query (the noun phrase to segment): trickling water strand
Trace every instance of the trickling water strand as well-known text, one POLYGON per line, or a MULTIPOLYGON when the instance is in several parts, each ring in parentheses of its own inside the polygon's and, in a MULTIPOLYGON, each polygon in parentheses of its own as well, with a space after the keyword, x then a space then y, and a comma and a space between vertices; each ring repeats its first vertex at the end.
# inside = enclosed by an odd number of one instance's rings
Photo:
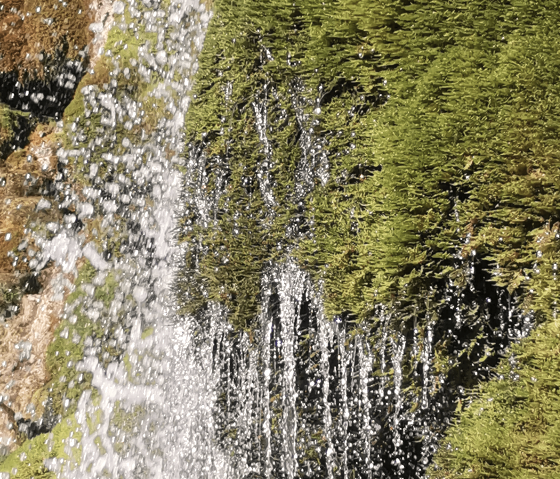
POLYGON ((398 471, 404 470, 404 466, 402 462, 404 459, 399 452, 403 443, 400 433, 400 422, 402 419, 401 409, 403 404, 403 398, 401 394, 402 376, 402 365, 406 344, 406 339, 404 335, 398 334, 397 340, 391 339, 393 352, 392 357, 394 390, 393 394, 394 410, 392 419, 394 435, 393 442, 396 451, 393 461, 398 471))
POLYGON ((253 416, 257 410, 256 406, 259 392, 258 384, 259 380, 257 368, 257 360, 258 350, 251 347, 250 341, 248 335, 243 334, 239 346, 238 358, 240 364, 246 365, 246 368, 240 368, 237 376, 239 401, 237 420, 237 425, 236 446, 240 451, 245 449, 245 453, 240 456, 244 458, 245 463, 239 466, 241 470, 252 471, 255 462, 254 454, 258 455, 258 451, 252 450, 251 446, 254 437, 258 437, 254 430, 260 424, 253 416))
POLYGON ((342 455, 341 459, 343 478, 348 479, 348 427, 350 416, 350 412, 348 406, 348 370, 349 356, 346 343, 346 332, 343 326, 338 323, 337 332, 338 354, 338 370, 340 393, 340 401, 339 408, 341 412, 339 415, 339 423, 337 429, 339 441, 341 444, 342 455))
POLYGON ((271 285, 267 282, 268 275, 263 282, 263 308, 261 312, 261 330, 262 340, 261 349, 263 356, 262 393, 262 415, 264 439, 265 439, 263 473, 265 478, 270 478, 272 473, 272 467, 271 456, 272 452, 271 445, 271 422, 270 399, 270 384, 271 374, 270 347, 272 331, 272 315, 269 308, 271 293, 271 285))
POLYGON ((262 98, 255 100, 252 104, 256 120, 255 122, 261 143, 263 144, 265 159, 259 164, 258 168, 257 177, 259 181, 259 185, 264 202, 271 214, 275 205, 276 206, 272 189, 272 183, 269 170, 273 168, 272 159, 273 151, 267 136, 268 120, 267 116, 268 102, 268 90, 269 86, 266 82, 263 87, 262 98))
POLYGON ((380 365, 379 363, 380 373, 380 379, 379 383, 378 396, 379 400, 383 403, 383 399, 385 395, 385 384, 387 380, 385 376, 386 362, 386 348, 388 333, 388 323, 390 320, 390 315, 382 309, 381 312, 382 331, 381 336, 378 347, 380 359, 380 365))
MULTIPOLYGON (((423 341, 423 347, 421 355, 422 375, 421 407, 423 410, 427 410, 429 406, 429 391, 431 384, 431 378, 430 371, 432 355, 433 333, 433 323, 429 320, 427 324, 423 341)), ((421 461, 427 463, 428 459, 432 454, 431 448, 433 442, 428 440, 422 443, 421 461)), ((422 427, 422 433, 428 438, 432 438, 434 434, 426 421, 422 427)))
POLYGON ((295 111, 296 118, 301 134, 299 144, 301 151, 301 157, 295 175, 296 180, 295 191, 295 201, 301 201, 315 188, 315 178, 319 179, 322 186, 325 186, 329 177, 329 164, 327 155, 324 149, 325 145, 325 139, 313 133, 320 123, 319 117, 321 112, 320 104, 322 99, 321 94, 315 101, 315 108, 312 115, 306 114, 304 110, 308 103, 304 95, 305 89, 300 79, 292 84, 292 105, 295 111))
POLYGON ((322 378, 322 402, 323 412, 322 416, 323 428, 326 445, 326 467, 328 479, 333 479, 334 449, 332 438, 332 423, 331 408, 329 400, 330 387, 330 376, 329 365, 330 349, 333 344, 333 332, 330 323, 325 320, 322 306, 319 295, 313 295, 313 302, 318 311, 317 318, 317 340, 319 344, 320 360, 320 367, 322 378))
POLYGON ((430 370, 432 350, 433 336, 432 328, 433 326, 430 321, 427 326, 423 343, 423 348, 421 357, 422 371, 422 408, 427 409, 429 405, 429 392, 431 376, 430 375, 430 370))
POLYGON ((371 466, 371 447, 372 433, 370 421, 369 378, 371 371, 371 364, 372 359, 367 342, 365 343, 366 351, 364 351, 364 342, 361 337, 358 342, 359 379, 360 399, 360 403, 361 435, 360 439, 364 445, 364 463, 366 470, 367 477, 371 478, 372 473, 371 466))
POLYGON ((295 348, 297 344, 295 333, 298 329, 297 324, 300 303, 304 290, 304 276, 292 262, 287 262, 277 274, 279 287, 280 307, 280 318, 283 364, 283 409, 282 428, 285 451, 285 461, 283 465, 288 479, 293 479, 297 471, 297 452, 296 445, 297 433, 296 388, 295 365, 295 348), (293 323, 296 318, 296 324, 293 323))

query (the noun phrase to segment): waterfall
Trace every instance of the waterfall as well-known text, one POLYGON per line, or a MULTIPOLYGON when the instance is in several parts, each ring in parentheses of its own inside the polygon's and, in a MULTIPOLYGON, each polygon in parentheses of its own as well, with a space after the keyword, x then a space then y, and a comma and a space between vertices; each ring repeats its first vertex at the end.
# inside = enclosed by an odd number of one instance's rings
MULTIPOLYGON (((527 333, 514 295, 490 288, 482 295, 480 289, 484 272, 474 254, 464 260, 458 248, 454 261, 456 279, 409 305, 374 303, 371 314, 360 322, 349 310, 329 317, 325 312, 325 286, 297 256, 301 241, 317 242, 318 233, 306 202, 331 179, 334 143, 341 132, 322 134, 325 94, 321 83, 314 89, 294 70, 287 79, 259 79, 253 91, 224 77, 229 68, 223 68, 211 99, 219 129, 210 133, 193 121, 190 127, 188 159, 183 197, 185 206, 181 238, 187 260, 179 278, 182 305, 196 316, 203 336, 210 334, 215 342, 214 353, 217 375, 216 429, 237 473, 242 477, 293 478, 422 477, 455 411, 455 402, 464 392, 448 386, 447 372, 487 353, 479 339, 485 334, 498 350, 527 333), (445 341, 453 352, 443 371, 436 347, 445 341), (221 304, 221 337, 212 334, 216 319, 209 321, 206 316, 221 304), (474 310, 479 310, 476 334, 463 318, 474 310), (243 125, 243 139, 231 134, 233 120, 243 125), (261 249, 258 237, 272 244, 261 249), (294 141, 286 148, 284 138, 294 141), (239 118, 241 108, 247 116, 239 118)), ((276 55, 255 31, 256 78, 276 55)), ((482 361, 470 365, 476 379, 488 377, 490 367, 482 361)), ((205 112, 206 105, 199 101, 195 118, 213 125, 214 116, 205 112)), ((353 133, 336 156, 350 155, 355 146, 353 133)), ((343 170, 335 181, 339 185, 358 175, 343 170)))
POLYGON ((59 161, 79 170, 84 182, 80 186, 67 183, 65 175, 58 175, 59 206, 71 211, 60 224, 51 224, 52 237, 36 237, 42 248, 33 265, 38 271, 51 259, 65 273, 79 278, 85 259, 92 273, 72 286, 67 280, 58 284, 58 295, 74 289, 63 315, 67 326, 61 335, 85 346, 83 356, 67 367, 74 378, 66 387, 78 387, 89 376, 90 383, 77 400, 67 399, 62 403, 66 411, 75 411, 61 420, 72 425, 69 437, 63 439, 65 456, 46 459, 45 466, 62 478, 106 477, 123 478, 234 478, 227 456, 217 445, 215 431, 216 376, 212 353, 215 338, 224 335, 220 309, 208 314, 217 326, 203 339, 197 338, 195 319, 177 314, 172 285, 182 255, 175 234, 182 181, 184 117, 189 105, 189 93, 210 15, 198 0, 156 2, 132 0, 113 4, 114 23, 100 61, 109 67, 111 80, 103 85, 87 85, 82 88, 83 113, 67 128, 71 146, 58 150, 59 161), (137 75, 136 92, 126 88, 127 80, 137 75), (85 230, 82 223, 97 219, 95 225, 85 230), (136 48, 137 53, 126 59, 126 50, 136 48), (120 46, 120 54, 110 52, 120 46))
MULTIPOLYGON (((361 95, 357 83, 325 87, 317 69, 298 70, 301 60, 283 59, 259 32, 233 32, 255 52, 255 85, 244 84, 223 44, 213 44, 205 74, 225 79, 215 84, 200 78, 199 91, 192 88, 211 15, 199 0, 126 0, 113 3, 114 23, 95 67, 69 108, 70 123, 59 124, 68 137, 57 153, 60 165, 53 202, 42 200, 40 208, 61 210, 61 218, 32 233, 41 249, 29 264, 38 272, 51 261, 60 269, 53 288, 67 300, 50 361, 55 375, 45 407, 58 423, 39 445, 50 455, 40 462, 60 479, 299 478, 422 478, 467 388, 490 376, 496 354, 528 334, 536 319, 519 304, 516 291, 489 283, 491 274, 472 250, 465 254, 471 233, 449 232, 449 245, 433 247, 446 269, 430 285, 408 295, 408 282, 378 301, 378 283, 359 274, 371 259, 358 248, 373 250, 381 235, 359 236, 360 228, 378 228, 367 216, 390 216, 380 205, 374 214, 358 184, 383 168, 360 163, 362 156, 374 154, 359 144, 354 130, 367 129, 360 114, 389 100, 386 84, 361 95), (322 251, 326 219, 331 216, 341 223, 337 248, 308 266, 322 251), (352 288, 331 287, 337 268, 351 270, 352 288), (218 124, 213 130, 201 121, 206 107, 218 124), (193 103, 197 109, 185 133, 185 119, 193 103), (200 105, 200 91, 208 103, 200 105)), ((458 194, 451 189, 440 196, 452 206, 444 221, 460 223, 458 194)), ((296 32, 303 13, 285 20, 296 32)), ((406 248, 396 241, 377 255, 406 248)), ((33 452, 20 452, 21 468, 25 468, 33 452)))

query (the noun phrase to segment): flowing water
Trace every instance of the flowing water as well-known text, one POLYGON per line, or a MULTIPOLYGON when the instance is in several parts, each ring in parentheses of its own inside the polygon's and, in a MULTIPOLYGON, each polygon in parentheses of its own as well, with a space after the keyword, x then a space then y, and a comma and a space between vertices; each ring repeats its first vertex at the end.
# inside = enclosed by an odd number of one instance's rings
MULTIPOLYGON (((83 162, 83 170, 90 185, 80 191, 65 182, 61 174, 57 185, 61 206, 77 213, 66 215, 61 223, 48 225, 54 237, 36 238, 43 248, 32 265, 40 270, 50 259, 60 266, 63 273, 75 273, 80 258, 85 257, 97 271, 94 278, 80 287, 85 294, 66 306, 65 318, 76 324, 78 314, 84 314, 104 331, 103 340, 87 337, 84 357, 74 366, 81 374, 91 373, 93 390, 86 390, 79 399, 75 417, 82 435, 81 440, 67 439, 67 452, 74 460, 59 458, 47 460, 46 466, 61 477, 167 478, 232 477, 227 458, 216 446, 213 413, 216 379, 213 374, 211 341, 195 341, 193 319, 177 316, 171 286, 180 251, 176 245, 174 230, 182 179, 183 121, 189 102, 187 96, 197 65, 196 57, 202 45, 210 13, 195 0, 172 0, 164 9, 146 2, 142 4, 116 2, 113 7, 116 16, 128 9, 134 23, 129 27, 155 34, 157 54, 150 53, 150 43, 140 44, 137 58, 132 60, 136 72, 151 88, 151 98, 164 100, 167 117, 161 115, 154 131, 149 135, 131 134, 120 140, 118 146, 104 153, 101 162, 88 161, 95 153, 96 147, 116 143, 118 130, 130 131, 137 125, 143 128, 142 105, 130 97, 117 95, 118 85, 116 80, 102 88, 86 87, 82 90, 86 112, 101 114, 101 126, 86 147, 77 144, 86 138, 77 122, 71 128, 77 148, 58 151, 59 161, 71 165, 83 162), (98 227, 114 237, 125 236, 127 240, 119 255, 111 256, 93 241, 87 241, 77 225, 95 215, 103 219, 98 227), (96 291, 106 287, 108 278, 114 278, 115 284, 109 307, 95 298, 96 291), (101 351, 101 341, 112 341, 121 352, 113 357, 101 351), (99 166, 106 166, 107 177, 99 177, 99 166)), ((61 274, 58 278, 61 293, 71 285, 61 274)), ((117 58, 114 63, 116 76, 122 68, 117 58)), ((110 50, 103 54, 112 59, 110 50)))
MULTIPOLYGON (((81 373, 91 373, 93 390, 86 390, 78 400, 75 417, 83 436, 67 440, 67 454, 74 459, 51 459, 46 464, 62 478, 201 478, 270 477, 287 478, 421 477, 453 412, 453 400, 460 393, 445 391, 445 376, 433 371, 434 342, 446 335, 457 342, 457 359, 470 345, 461 343, 461 311, 475 300, 476 260, 457 260, 468 279, 464 286, 449 285, 443 293, 449 329, 442 333, 434 319, 422 317, 426 327, 401 330, 398 312, 379 304, 375 321, 368 325, 351 326, 346 317, 326 318, 322 304, 323 286, 312 281, 286 250, 284 261, 269 266, 262 274, 259 316, 253 333, 235 332, 227 321, 228 311, 213 302, 197 320, 178 315, 171 283, 184 255, 176 240, 176 220, 185 206, 196 208, 202 221, 210 222, 216 212, 220 191, 206 191, 204 181, 205 155, 194 148, 184 152, 183 123, 189 104, 188 95, 210 14, 196 0, 173 0, 163 7, 143 1, 144 11, 133 17, 137 28, 145 28, 157 37, 157 54, 141 44, 134 63, 137 74, 153 87, 152 98, 162 99, 169 116, 160 118, 152 135, 133 134, 115 143, 115 129, 130 131, 136 125, 142 126, 141 105, 125 96, 118 97, 116 80, 103 89, 87 87, 83 94, 87 109, 102 113, 101 127, 88 146, 58 152, 61 163, 82 160, 90 186, 78 191, 59 177, 58 188, 63 206, 77 211, 49 227, 55 236, 42 241, 42 255, 34 265, 38 269, 52 259, 67 273, 75 272, 81 257, 85 257, 97 271, 91 281, 80 285, 85 294, 66 306, 65 317, 72 323, 81 312, 106 331, 103 341, 112 342, 121 352, 113 357, 102 352, 101 339, 89 338, 83 358, 74 366, 81 373), (92 240, 88 241, 74 224, 97 214, 103 217, 100 228, 117 236, 127 230, 127 243, 118 256, 110 256, 92 240), (88 163, 97 145, 116 143, 114 152, 104 152, 103 163, 112 178, 99 178, 97 163, 88 163), (95 298, 95 292, 106 286, 109 277, 116 283, 109 307, 95 298), (415 383, 406 380, 414 370, 415 383)), ((304 114, 295 98, 293 103, 301 130, 301 161, 296 173, 296 201, 300 201, 312 190, 316 178, 324 185, 329 177, 328 158, 321 148, 321 140, 308 133, 312 118, 304 114)), ((270 168, 276 157, 268 137, 267 110, 275 94, 266 86, 251 99, 265 159, 258 168, 259 185, 265 204, 271 208, 276 202, 270 186, 270 168)), ((481 315, 496 314, 500 336, 493 339, 501 347, 527 333, 531 320, 520 315, 508 293, 496 293, 491 311, 487 296, 480 300, 481 315)), ((137 11, 133 0, 115 3, 115 13, 137 11)), ((72 133, 80 140, 80 128, 77 124, 72 133)), ((288 234, 298 235, 297 225, 288 234)), ((316 117, 322 112, 317 102, 316 117)))

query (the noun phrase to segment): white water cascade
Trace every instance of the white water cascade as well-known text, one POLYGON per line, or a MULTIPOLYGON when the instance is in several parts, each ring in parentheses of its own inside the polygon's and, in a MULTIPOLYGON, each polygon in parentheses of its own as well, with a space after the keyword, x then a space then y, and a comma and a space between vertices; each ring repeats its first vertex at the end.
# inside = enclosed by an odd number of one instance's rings
MULTIPOLYGON (((213 415, 216 391, 212 360, 212 340, 195 340, 195 326, 191 318, 178 316, 171 287, 180 252, 176 244, 175 229, 182 178, 179 170, 182 164, 184 117, 189 105, 188 96, 210 15, 198 0, 176 0, 154 7, 131 0, 112 4, 116 28, 123 22, 125 9, 134 21, 124 27, 155 34, 158 42, 154 56, 149 41, 138 46, 138 58, 131 61, 135 71, 127 67, 125 75, 137 74, 151 89, 150 97, 164 101, 168 119, 161 115, 154 133, 131 134, 116 144, 116 131, 144 128, 143 105, 126 95, 116 95, 119 86, 115 80, 101 87, 89 86, 82 90, 86 112, 101 113, 101 127, 87 147, 58 151, 59 161, 65 164, 82 160, 91 185, 80 191, 60 178, 57 187, 63 199, 62 208, 75 208, 77 215, 66 215, 62 223, 49 228, 56 233, 52 239, 36 238, 43 248, 34 265, 38 270, 51 259, 66 273, 77 273, 77 262, 84 256, 98 272, 90 283, 79 285, 86 294, 66 306, 64 317, 75 323, 77 314, 84 314, 106 331, 112 342, 122 348, 122 354, 108 363, 100 352, 100 341, 88 337, 84 357, 74 367, 82 373, 91 373, 93 390, 86 390, 79 399, 75 416, 81 435, 81 440, 67 439, 65 451, 70 459, 52 458, 44 464, 59 477, 69 479, 106 477, 119 478, 235 478, 226 456, 217 445, 213 415), (88 242, 75 223, 97 215, 102 219, 100 228, 117 237, 126 231, 127 243, 119 258, 109 257, 92 241, 88 242), (108 276, 117 282, 109 308, 94 298, 96 290, 105 286, 108 276), (99 162, 88 162, 97 148, 115 145, 101 156, 107 170, 115 172, 112 179, 98 177, 99 162), (124 174, 116 174, 118 164, 126 167, 124 174)), ((113 61, 115 78, 122 67, 107 46, 103 55, 113 61)), ((75 142, 85 138, 76 124, 71 127, 75 142)), ((61 294, 71 284, 63 280, 59 285, 61 294)))

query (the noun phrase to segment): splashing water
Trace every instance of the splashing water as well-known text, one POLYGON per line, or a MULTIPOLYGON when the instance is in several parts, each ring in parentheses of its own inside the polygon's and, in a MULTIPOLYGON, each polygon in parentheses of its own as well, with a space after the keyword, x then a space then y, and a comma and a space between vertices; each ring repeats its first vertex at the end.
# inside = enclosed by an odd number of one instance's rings
MULTIPOLYGON (((140 87, 148 92, 140 101, 121 87, 115 79, 102 87, 86 86, 82 90, 86 118, 101 118, 93 139, 80 117, 71 127, 74 149, 61 149, 58 153, 60 163, 80 165, 89 185, 80 190, 69 185, 60 177, 56 188, 61 194, 61 206, 76 213, 67 214, 61 223, 50 225, 55 237, 36 237, 42 249, 33 266, 39 271, 50 259, 61 267, 62 272, 76 275, 85 258, 96 273, 91 280, 78 285, 83 294, 65 308, 65 316, 73 325, 81 314, 100 327, 102 339, 91 336, 85 339, 84 357, 74 365, 80 380, 89 373, 93 389, 85 390, 75 405, 76 438, 67 438, 65 451, 67 458, 48 459, 44 464, 59 477, 69 479, 86 477, 151 478, 234 477, 227 459, 216 445, 213 415, 216 391, 212 360, 212 340, 195 340, 195 322, 190 318, 177 316, 171 286, 180 253, 174 237, 175 219, 182 179, 180 172, 183 143, 183 121, 189 102, 188 94, 209 19, 204 6, 195 0, 173 0, 166 6, 132 1, 114 3, 115 30, 139 32, 149 39, 136 44, 138 53, 127 66, 108 50, 104 54, 107 64, 113 64, 112 77, 138 75, 140 87), (152 101, 164 106, 165 114, 158 112, 150 131, 149 118, 144 112, 152 101), (103 218, 88 237, 77 226, 95 216, 103 218), (121 249, 107 255, 106 241, 121 239, 121 249), (107 290, 110 280, 112 289, 108 304, 98 298, 98 293, 107 290), (112 344, 120 354, 102 352, 101 341, 112 344)), ((59 296, 70 285, 67 281, 59 284, 59 296)), ((63 406, 73 407, 68 398, 63 406)))

